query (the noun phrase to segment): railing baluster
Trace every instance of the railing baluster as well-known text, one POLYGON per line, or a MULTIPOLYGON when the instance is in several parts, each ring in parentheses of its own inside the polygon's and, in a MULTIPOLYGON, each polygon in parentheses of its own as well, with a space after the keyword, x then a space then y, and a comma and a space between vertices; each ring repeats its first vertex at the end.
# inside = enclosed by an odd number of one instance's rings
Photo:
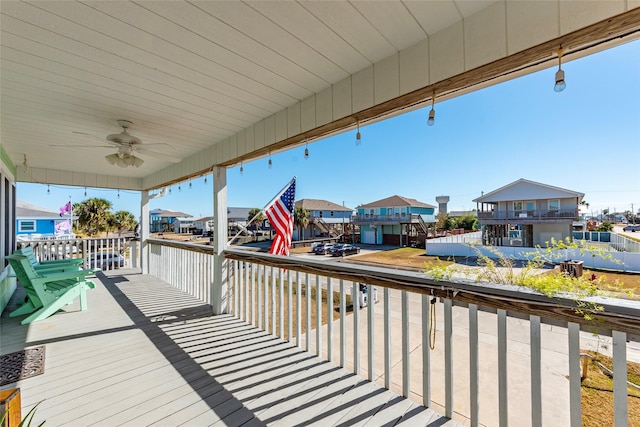
POLYGON ((374 381, 374 374, 375 376, 374 367, 374 337, 375 333, 374 326, 374 291, 372 285, 367 285, 367 312, 368 340, 367 347, 368 355, 368 381, 374 381))
POLYGON ((233 272, 234 294, 234 303, 233 312, 236 317, 240 318, 241 316, 239 308, 239 303, 240 299, 239 295, 240 287, 239 281, 238 274, 239 261, 233 259, 233 272))
POLYGON ((333 296, 332 279, 329 277, 326 278, 327 283, 326 287, 327 303, 327 360, 333 362, 333 347, 332 343, 333 335, 333 296))
POLYGON ((302 320, 302 303, 300 273, 296 271, 296 333, 296 346, 301 348, 302 320))
POLYGON ((257 323, 256 318, 256 307, 259 302, 256 298, 256 270, 257 264, 252 263, 250 272, 251 276, 251 300, 250 304, 251 310, 251 324, 255 327, 257 323))
POLYGON ((431 353, 430 334, 431 328, 435 328, 437 325, 431 323, 431 311, 432 309, 429 295, 422 295, 422 325, 425 325, 422 334, 422 341, 423 375, 422 382, 423 406, 427 407, 431 407, 431 376, 430 363, 431 353))
POLYGON ((499 396, 499 425, 502 427, 506 427, 508 424, 508 401, 507 378, 507 338, 506 315, 506 310, 498 309, 497 311, 498 327, 498 374, 499 396))
MULTIPOLYGON (((265 332, 270 333, 269 322, 269 278, 267 266, 263 268, 263 300, 264 310, 263 309, 264 320, 263 318, 265 332)), ((272 327, 276 325, 272 325, 272 327)))
POLYGON ((306 346, 305 350, 310 352, 311 334, 311 289, 309 285, 310 281, 309 280, 309 275, 307 272, 305 275, 305 282, 306 304, 306 346))
POLYGON ((384 288, 384 361, 385 389, 391 389, 391 367, 392 363, 391 356, 391 345, 390 304, 390 291, 388 288, 384 288))
POLYGON ((626 346, 627 335, 625 332, 613 331, 612 334, 613 360, 613 378, 614 382, 613 386, 614 398, 614 423, 616 427, 627 427, 628 423, 628 404, 626 346))
POLYGON ((409 336, 409 316, 408 295, 408 291, 401 291, 402 327, 402 384, 403 396, 408 398, 410 395, 410 359, 409 336))
POLYGON ((353 308, 353 316, 354 330, 353 346, 354 367, 353 365, 354 374, 359 375, 360 367, 360 323, 359 300, 359 284, 356 282, 352 282, 351 300, 353 308))
POLYGON ((263 309, 263 302, 262 295, 263 291, 262 284, 262 276, 261 272, 264 267, 258 263, 257 270, 257 295, 258 323, 257 327, 264 330, 263 323, 263 317, 262 313, 263 309))
POLYGON ((569 365, 569 370, 570 408, 570 425, 573 427, 578 427, 582 425, 581 396, 580 356, 580 327, 578 323, 568 322, 569 365))
POLYGON ((340 279, 340 340, 340 366, 344 368, 346 365, 346 295, 344 281, 343 279, 340 279))
POLYGON ((541 332, 540 328, 541 320, 539 316, 532 316, 530 318, 530 349, 531 393, 531 407, 532 427, 542 427, 542 409, 541 376, 541 332))
POLYGON ((470 391, 470 423, 471 427, 475 427, 479 426, 479 380, 478 371, 479 367, 478 352, 478 306, 474 304, 469 304, 468 308, 469 322, 469 357, 470 379, 469 389, 470 391))
POLYGON ((445 372, 445 416, 448 418, 452 418, 453 412, 453 358, 452 337, 453 333, 452 314, 452 299, 444 299, 444 350, 445 372))
POLYGON ((284 297, 284 280, 283 273, 282 269, 278 268, 278 274, 279 296, 278 306, 279 328, 279 337, 284 340, 284 306, 285 302, 284 297))
POLYGON ((290 343, 292 340, 293 333, 292 316, 292 311, 293 307, 292 300, 293 293, 292 289, 291 270, 287 270, 287 297, 288 295, 287 302, 287 339, 290 343))
POLYGON ((270 288, 271 296, 271 308, 270 306, 271 312, 271 334, 276 335, 279 329, 277 324, 276 313, 276 276, 274 267, 273 266, 270 268, 271 280, 271 290, 270 288))
POLYGON ((316 355, 322 358, 322 290, 320 276, 316 274, 316 355))

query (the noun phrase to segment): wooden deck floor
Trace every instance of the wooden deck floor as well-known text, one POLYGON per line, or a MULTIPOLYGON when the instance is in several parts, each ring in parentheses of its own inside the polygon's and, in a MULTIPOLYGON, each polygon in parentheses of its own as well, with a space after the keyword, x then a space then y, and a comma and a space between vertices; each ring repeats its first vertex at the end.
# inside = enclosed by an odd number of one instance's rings
POLYGON ((91 425, 126 426, 156 425, 161 426, 257 425, 292 426, 302 425, 345 426, 363 425, 374 426, 410 425, 423 426, 453 426, 458 424, 317 357, 228 315, 212 316, 202 303, 154 278, 131 271, 118 271, 99 275, 95 289, 88 291, 89 310, 81 313, 77 302, 44 321, 21 327, 17 319, 10 319, 5 312, 0 320, 0 353, 5 354, 38 345, 46 345, 45 373, 1 388, 20 387, 24 414, 40 401, 35 418, 38 423, 46 420, 46 426, 87 426, 91 425))

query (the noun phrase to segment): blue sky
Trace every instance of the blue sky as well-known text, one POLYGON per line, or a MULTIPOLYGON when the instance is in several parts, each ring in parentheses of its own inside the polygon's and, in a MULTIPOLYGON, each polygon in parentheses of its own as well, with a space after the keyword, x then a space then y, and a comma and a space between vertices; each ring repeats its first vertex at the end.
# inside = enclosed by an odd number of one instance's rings
MULTIPOLYGON (((269 169, 265 158, 244 164, 244 174, 239 174, 239 166, 228 170, 228 205, 236 207, 263 207, 293 176, 297 176, 297 199, 307 198, 328 200, 351 208, 397 194, 437 206, 435 196, 450 195, 449 210, 475 209, 474 198, 522 178, 581 192, 595 214, 603 209, 627 211, 640 209, 640 40, 563 64, 567 83, 567 89, 559 94, 553 91, 555 67, 453 99, 436 104, 436 124, 430 128, 426 123, 430 106, 361 128, 362 141, 359 147, 355 145, 355 130, 309 144, 310 158, 304 160, 304 146, 272 155, 273 167, 269 169)), ((140 216, 140 194, 136 192, 111 190, 87 189, 74 187, 50 186, 48 194, 46 185, 18 183, 18 199, 56 211, 71 196, 75 203, 91 197, 100 197, 112 202, 114 211, 126 210, 140 216)), ((203 177, 181 183, 181 192, 175 184, 167 196, 151 201, 151 207, 185 212, 196 217, 212 215, 212 178, 209 174, 206 185, 203 177)))

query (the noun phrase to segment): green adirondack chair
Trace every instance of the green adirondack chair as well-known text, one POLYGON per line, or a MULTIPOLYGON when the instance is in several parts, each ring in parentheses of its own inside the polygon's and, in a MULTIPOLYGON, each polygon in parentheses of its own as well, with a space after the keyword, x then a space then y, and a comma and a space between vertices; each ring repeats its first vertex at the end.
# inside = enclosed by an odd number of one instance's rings
POLYGON ((69 271, 80 270, 83 262, 83 258, 77 258, 58 260, 51 260, 38 262, 32 247, 31 246, 27 246, 16 251, 17 254, 26 256, 36 271, 42 273, 51 273, 69 271))
POLYGON ((36 271, 27 256, 14 253, 6 257, 15 272, 17 279, 26 291, 28 297, 27 301, 14 311, 10 313, 10 318, 27 314, 30 315, 21 321, 22 325, 45 319, 53 314, 66 305, 72 302, 79 297, 82 311, 87 310, 86 290, 95 287, 94 283, 86 278, 95 274, 95 270, 79 270, 64 272, 43 274, 36 271))

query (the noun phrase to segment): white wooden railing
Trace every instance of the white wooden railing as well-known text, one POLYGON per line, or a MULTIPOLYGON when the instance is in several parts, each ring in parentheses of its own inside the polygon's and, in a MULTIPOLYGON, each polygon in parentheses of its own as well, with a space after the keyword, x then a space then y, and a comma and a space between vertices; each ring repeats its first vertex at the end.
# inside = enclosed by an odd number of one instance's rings
POLYGON ((17 242, 17 249, 29 246, 33 248, 34 254, 39 261, 74 258, 84 258, 83 268, 102 268, 104 271, 130 267, 134 264, 132 258, 132 254, 130 250, 130 242, 126 239, 122 237, 109 237, 107 238, 91 238, 57 239, 22 240, 17 242), (93 258, 93 254, 117 253, 124 257, 124 264, 122 267, 115 259, 109 258, 104 260, 93 258))
MULTIPOLYGON (((229 248, 224 254, 227 261, 226 291, 229 312, 251 324, 381 385, 472 426, 481 425, 582 425, 581 398, 581 348, 598 348, 613 355, 615 426, 626 426, 628 421, 626 360, 640 358, 640 306, 637 302, 608 299, 597 300, 605 308, 594 325, 575 311, 575 302, 569 298, 550 298, 514 287, 466 282, 437 282, 422 273, 358 265, 326 260, 305 260, 294 257, 281 257, 229 248), (350 310, 348 304, 352 295, 358 295, 358 283, 367 283, 368 295, 380 290, 380 303, 350 310), (319 298, 312 304, 311 293, 324 290, 337 299, 328 298, 325 306, 319 298), (326 323, 318 323, 318 313, 326 314, 326 323)), ((211 248, 198 245, 152 241, 150 253, 151 274, 205 300, 213 266, 211 248)))

